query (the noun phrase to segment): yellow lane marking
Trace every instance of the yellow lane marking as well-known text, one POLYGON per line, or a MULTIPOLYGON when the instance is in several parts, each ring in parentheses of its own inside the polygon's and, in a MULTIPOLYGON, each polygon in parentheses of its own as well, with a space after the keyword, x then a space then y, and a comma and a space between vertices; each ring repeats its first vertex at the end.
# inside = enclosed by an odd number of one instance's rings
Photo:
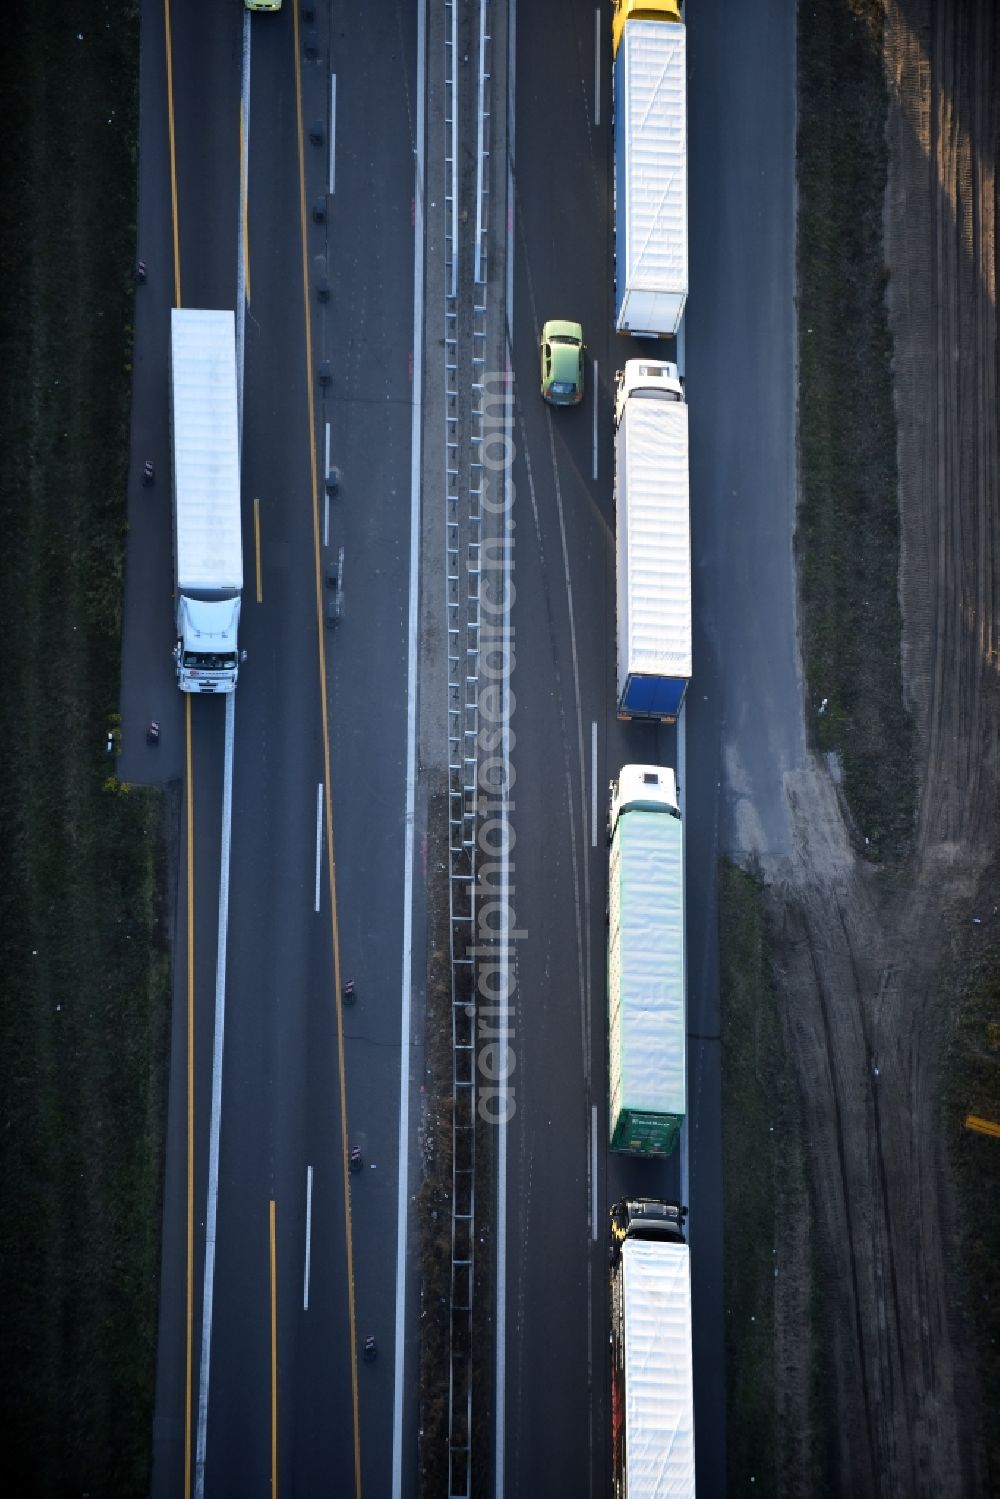
POLYGON ((299 9, 298 5, 292 6, 296 95, 296 115, 300 200, 300 231, 305 348, 314 556, 314 572, 324 766, 324 812, 325 816, 337 1030, 342 1149, 341 1156, 346 1250, 355 1487, 356 1499, 362 1498, 357 1356, 357 1343, 349 1172, 342 997, 331 794, 331 761, 329 737, 319 509, 317 475, 317 436, 315 418, 307 245, 307 232, 299 9))
POLYGON ((965 1128, 994 1137, 1000 1138, 1000 1124, 971 1114, 966 1116, 964 1122, 965 1128))
POLYGON ((166 71, 166 81, 171 192, 172 227, 174 262, 174 288, 175 306, 181 307, 181 287, 179 237, 179 224, 173 91, 172 47, 170 13, 170 0, 164 0, 166 71))
MULTIPOLYGON (((191 1473, 193 1342, 194 1220, 194 923, 193 780, 191 697, 185 693, 185 714, 187 885, 187 1104, 186 1311, 184 1458, 184 1499, 191 1499, 191 1473)), ((170 0, 164 0, 166 83, 175 305, 181 307, 181 277, 179 239, 179 220, 173 86, 171 11, 170 0)))
POLYGON ((277 1299, 276 1248, 276 1202, 271 1198, 269 1207, 270 1287, 271 1367, 271 1499, 277 1499, 278 1491, 277 1456, 277 1326, 276 1303, 277 1299))
POLYGON ((255 496, 253 501, 254 513, 254 523, 255 545, 257 602, 262 603, 261 543, 260 536, 259 505, 259 498, 255 496))
POLYGON ((193 773, 191 695, 185 693, 186 761, 187 924, 187 1225, 186 1266, 186 1373, 184 1479, 184 1499, 191 1499, 191 1425, 192 1403, 194 1239, 194 902, 193 773))

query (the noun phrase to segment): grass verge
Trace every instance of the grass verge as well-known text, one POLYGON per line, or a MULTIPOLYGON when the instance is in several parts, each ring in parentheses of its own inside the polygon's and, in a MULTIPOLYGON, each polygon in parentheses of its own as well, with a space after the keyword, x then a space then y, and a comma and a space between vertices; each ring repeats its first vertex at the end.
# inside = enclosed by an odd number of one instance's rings
POLYGON ((425 1032, 426 1094, 421 1143, 422 1179, 417 1198, 421 1249, 420 1380, 418 1454, 421 1493, 430 1495, 447 1492, 449 1472, 448 1426, 453 1137, 452 1036, 448 872, 448 796, 446 787, 430 795, 428 806, 428 868, 434 872, 427 886, 428 956, 425 1032))
POLYGON ((5 1490, 19 1495, 138 1494, 148 1490, 156 1325, 169 956, 161 902, 164 881, 161 797, 120 786, 110 774, 104 743, 117 724, 128 442, 137 124, 138 15, 134 5, 82 0, 70 10, 14 5, 5 16, 0 99, 5 144, 0 210, 0 251, 5 293, 0 325, 0 378, 5 440, 0 449, 0 629, 6 652, 0 687, 0 815, 4 832, 0 908, 0 1041, 3 1132, 0 1136, 0 1300, 5 1312, 0 1378, 5 1490))
MULTIPOLYGON (((725 1235, 724 1291, 726 1314, 727 1492, 781 1494, 787 1444, 803 1441, 803 1421, 783 1405, 776 1372, 785 1342, 781 1325, 795 1310, 777 1302, 780 1274, 786 1269, 801 1311, 810 1305, 813 1268, 808 1243, 791 1240, 785 1226, 808 1220, 800 1115, 795 1084, 788 1064, 769 955, 764 893, 757 878, 723 859, 719 870, 720 974, 722 1026, 722 1123, 725 1235)), ((808 1356, 803 1359, 798 1415, 808 1411, 810 1401, 808 1356)), ((808 1347, 810 1331, 796 1319, 793 1344, 808 1347)))
POLYGON ((882 227, 887 161, 885 127, 888 103, 881 56, 882 0, 810 0, 798 16, 797 252, 800 498, 796 542, 800 589, 802 646, 815 745, 840 757, 845 795, 863 852, 870 858, 892 860, 905 856, 912 838, 916 805, 912 728, 903 700, 900 652, 901 622, 898 594, 899 528, 896 440, 882 227))

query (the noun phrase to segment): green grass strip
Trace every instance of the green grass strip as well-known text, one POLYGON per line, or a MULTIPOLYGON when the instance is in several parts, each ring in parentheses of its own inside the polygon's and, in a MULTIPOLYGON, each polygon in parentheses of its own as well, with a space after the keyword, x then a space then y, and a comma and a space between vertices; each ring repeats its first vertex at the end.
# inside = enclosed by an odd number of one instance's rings
POLYGON ((148 1489, 158 1280, 169 962, 162 917, 162 797, 120 787, 109 775, 104 740, 117 721, 125 528, 136 180, 138 17, 134 5, 82 0, 71 8, 14 4, 5 13, 0 69, 4 157, 0 223, 5 308, 0 325, 0 374, 4 435, 0 453, 0 630, 5 656, 0 682, 0 817, 4 835, 0 904, 0 1192, 0 1302, 4 1310, 0 1381, 5 1493, 135 1495, 148 1489))
POLYGON ((913 835, 916 802, 911 721, 902 701, 901 620, 898 596, 899 520, 891 341, 886 306, 882 222, 887 166, 885 130, 888 102, 881 57, 881 8, 876 0, 812 0, 798 9, 798 248, 800 505, 796 540, 802 605, 801 623, 810 725, 818 749, 837 753, 860 847, 869 858, 890 860, 906 856, 913 835))
POLYGON ((724 1288, 726 1327, 727 1493, 795 1493, 805 1473, 815 1499, 825 1496, 827 1392, 814 1381, 824 1362, 812 1330, 821 1280, 817 1277, 806 1166, 803 1118, 795 1074, 786 1046, 770 952, 768 896, 756 873, 744 871, 725 859, 719 865, 720 988, 722 1023, 722 1129, 725 1237, 724 1288))

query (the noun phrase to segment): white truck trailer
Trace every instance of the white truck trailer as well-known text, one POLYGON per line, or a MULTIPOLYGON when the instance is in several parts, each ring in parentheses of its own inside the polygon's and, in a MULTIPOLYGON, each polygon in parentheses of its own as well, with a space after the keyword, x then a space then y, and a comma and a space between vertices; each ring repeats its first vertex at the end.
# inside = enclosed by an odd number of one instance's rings
POLYGON ((689 1250, 683 1232, 685 1210, 675 1204, 642 1199, 618 1203, 612 1210, 610 1263, 613 1499, 696 1499, 695 1474, 691 1303, 689 1250))
POLYGON ((172 309, 171 317, 170 407, 172 443, 176 637, 174 649, 178 685, 183 692, 228 693, 235 689, 241 657, 238 641, 243 572, 235 332, 234 312, 226 310, 172 309))
POLYGON ((675 722, 692 672, 692 633, 688 410, 675 363, 630 360, 619 374, 615 407, 615 485, 617 549, 617 716, 675 722))
POLYGON ((686 31, 675 0, 620 0, 614 19, 613 97, 614 101, 616 330, 638 336, 676 336, 682 319, 688 291, 688 225, 686 74, 686 31))
POLYGON ((608 828, 610 842, 608 960, 610 1145, 613 1150, 641 1156, 665 1156, 675 1148, 686 1111, 686 991, 683 834, 674 771, 654 766, 626 765, 611 787, 608 828))

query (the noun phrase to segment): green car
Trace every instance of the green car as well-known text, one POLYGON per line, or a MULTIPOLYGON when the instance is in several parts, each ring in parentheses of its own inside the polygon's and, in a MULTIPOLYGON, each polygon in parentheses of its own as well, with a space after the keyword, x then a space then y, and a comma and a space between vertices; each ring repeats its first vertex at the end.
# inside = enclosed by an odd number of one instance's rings
POLYGON ((582 402, 584 390, 584 347, 582 326, 578 323, 560 320, 550 320, 543 325, 540 340, 541 396, 551 403, 559 405, 573 405, 582 402))

